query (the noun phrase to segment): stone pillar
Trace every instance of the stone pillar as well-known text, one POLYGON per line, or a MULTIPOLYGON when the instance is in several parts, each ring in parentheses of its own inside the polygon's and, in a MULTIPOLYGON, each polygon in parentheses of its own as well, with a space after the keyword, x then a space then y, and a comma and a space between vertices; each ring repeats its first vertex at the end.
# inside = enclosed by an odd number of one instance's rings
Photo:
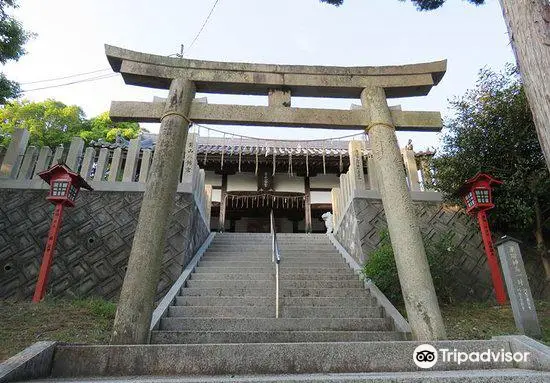
POLYGON ((336 230, 336 226, 340 217, 340 203, 339 199, 340 189, 338 188, 333 188, 331 191, 332 208, 333 218, 333 226, 336 230))
MULTIPOLYGON (((342 173, 339 178, 340 184, 341 200, 342 206, 341 204, 341 208, 343 211, 346 207, 348 198, 347 184, 347 180, 346 179, 347 175, 346 173, 342 173)), ((344 213, 342 210, 342 214, 344 213)))
POLYGON ((174 203, 181 167, 188 128, 187 116, 195 93, 195 86, 191 81, 184 79, 174 79, 171 84, 169 93, 161 120, 160 132, 143 198, 124 281, 122 286, 111 340, 111 344, 147 344, 153 307, 161 269, 166 233, 174 203))
POLYGON ((368 171, 369 189, 372 190, 378 190, 378 181, 375 162, 374 162, 373 158, 372 153, 370 153, 367 158, 367 167, 368 171))
POLYGON ((185 156, 181 180, 182 183, 189 183, 193 184, 195 175, 194 172, 197 165, 197 133, 189 133, 187 139, 185 146, 185 156))
POLYGON ((141 183, 146 183, 148 176, 151 162, 152 150, 150 149, 146 149, 142 151, 142 156, 140 168, 139 181, 141 183))
POLYGON ((446 335, 430 271, 422 238, 411 197, 406 182, 402 158, 399 148, 391 115, 383 88, 375 87, 370 87, 363 90, 361 94, 361 101, 367 112, 368 120, 367 132, 371 143, 374 161, 378 171, 378 183, 393 249, 407 314, 414 340, 427 341, 445 339, 446 335))
POLYGON ((113 150, 113 153, 108 176, 108 181, 111 182, 116 182, 120 170, 122 159, 122 150, 120 147, 113 150))
POLYGON ((10 143, 3 159, 2 165, 0 169, 0 177, 16 178, 24 154, 30 137, 29 131, 25 129, 15 129, 11 139, 10 143))
POLYGON ((212 192, 213 190, 212 185, 205 185, 205 211, 204 211, 208 227, 209 231, 210 229, 211 207, 212 203, 212 192))
POLYGON ((84 147, 84 140, 79 137, 73 137, 71 141, 69 149, 65 163, 73 172, 78 172, 80 165, 80 160, 84 147))
POLYGON ((86 148, 82 163, 82 165, 80 171, 80 175, 86 180, 90 179, 90 174, 92 169, 93 163, 95 156, 95 149, 91 147, 87 147, 89 148, 86 148))
POLYGON ((225 228, 225 219, 227 199, 227 174, 223 174, 222 176, 221 195, 220 199, 219 220, 219 226, 218 228, 219 232, 224 232, 225 228))
POLYGON ((135 178, 136 174, 136 170, 138 159, 140 153, 141 143, 139 138, 135 138, 130 140, 127 152, 125 165, 123 173, 122 182, 133 182, 135 178))
POLYGON ((362 143, 359 141, 353 140, 349 142, 349 153, 350 165, 348 173, 350 184, 350 188, 352 195, 355 190, 365 190, 365 178, 363 168, 362 143))
POLYGON ((38 153, 38 149, 34 146, 29 146, 25 154, 19 173, 17 177, 18 180, 26 180, 32 178, 32 173, 36 160, 38 153))
POLYGON ((107 164, 109 153, 109 149, 105 148, 101 148, 99 152, 99 153, 96 170, 95 171, 93 179, 94 182, 99 182, 103 181, 107 164))
POLYGON ((420 184, 414 151, 410 149, 404 148, 402 151, 402 155, 406 171, 407 176, 409 183, 409 187, 411 191, 420 191, 420 184))
POLYGON ((290 90, 270 89, 268 92, 268 106, 273 107, 291 107, 291 94, 290 90))
POLYGON ((50 148, 48 147, 41 147, 37 162, 35 167, 33 179, 40 179, 40 177, 36 174, 48 168, 49 168, 49 162, 51 155, 52 157, 52 152, 50 148))
POLYGON ((60 144, 56 149, 54 153, 50 167, 55 165, 58 164, 59 161, 63 159, 64 152, 65 150, 63 144, 60 144))
POLYGON ((430 167, 430 157, 426 156, 421 156, 418 161, 420 166, 420 169, 422 177, 422 181, 424 190, 426 190, 433 189, 434 183, 433 185, 433 180, 430 167))
POLYGON ((311 204, 310 181, 310 179, 308 176, 304 177, 305 203, 305 221, 304 219, 305 225, 305 232, 307 233, 311 233, 312 229, 312 225, 311 204))

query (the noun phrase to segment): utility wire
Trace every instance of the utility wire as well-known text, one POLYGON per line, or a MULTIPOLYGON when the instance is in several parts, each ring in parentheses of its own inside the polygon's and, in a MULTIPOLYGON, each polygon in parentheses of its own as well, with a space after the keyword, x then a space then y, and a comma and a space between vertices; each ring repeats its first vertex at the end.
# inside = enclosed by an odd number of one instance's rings
POLYGON ((118 75, 118 73, 108 73, 110 74, 105 74, 85 79, 83 79, 66 83, 48 86, 30 89, 26 90, 22 90, 22 93, 27 93, 35 91, 48 89, 62 87, 66 86, 80 83, 100 80, 110 78, 118 75))
POLYGON ((108 70, 113 70, 110 68, 105 68, 101 69, 77 74, 69 75, 61 77, 54 78, 34 81, 22 83, 19 85, 27 85, 53 81, 67 79, 75 77, 79 77, 85 75, 97 73, 102 72, 108 70))
POLYGON ((188 51, 190 50, 197 40, 201 34, 209 20, 214 10, 219 2, 219 0, 216 0, 211 9, 208 15, 202 25, 198 33, 197 33, 192 41, 188 47, 182 52, 182 56, 188 51))

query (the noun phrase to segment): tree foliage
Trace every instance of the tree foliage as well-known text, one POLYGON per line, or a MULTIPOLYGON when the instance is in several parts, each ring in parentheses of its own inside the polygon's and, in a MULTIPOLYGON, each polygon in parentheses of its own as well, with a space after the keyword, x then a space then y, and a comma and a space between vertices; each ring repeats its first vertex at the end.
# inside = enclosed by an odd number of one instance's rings
MULTIPOLYGON (((418 9, 423 11, 426 10, 433 10, 438 8, 442 6, 447 0, 410 0, 418 9)), ((343 5, 344 0, 319 0, 322 2, 337 6, 343 5)), ((480 5, 485 3, 485 0, 466 0, 469 2, 476 5, 480 5)), ((401 1, 407 1, 405 0, 398 0, 401 1)))
POLYGON ((456 115, 445 123, 445 132, 443 138, 443 152, 434 161, 437 181, 436 189, 442 191, 447 200, 458 202, 456 192, 463 182, 480 171, 486 172, 503 181, 503 185, 496 187, 494 191, 494 200, 497 206, 491 213, 491 222, 502 232, 521 236, 525 239, 531 239, 538 229, 542 235, 544 220, 550 218, 550 178, 541 149, 525 93, 516 70, 511 66, 501 74, 485 69, 481 71, 475 88, 468 91, 464 96, 451 100, 451 106, 456 115), (541 215, 540 227, 537 227, 537 214, 541 215))
POLYGON ((26 100, 10 102, 0 109, 0 143, 6 147, 15 128, 23 128, 30 131, 30 145, 55 147, 61 144, 68 144, 74 136, 79 136, 87 142, 102 139, 106 141, 113 142, 119 134, 126 139, 136 138, 139 131, 139 125, 135 123, 113 123, 106 112, 87 121, 82 109, 75 105, 68 106, 61 102, 51 99, 41 102, 31 102, 26 100))
MULTIPOLYGON (((463 257, 462 250, 453 244, 453 233, 448 233, 436 238, 424 238, 426 253, 436 293, 441 303, 452 303, 460 299, 465 298, 463 284, 458 278, 459 273, 454 272, 456 265, 456 260, 463 257)), ((367 260, 362 269, 362 275, 372 280, 377 287, 384 293, 393 304, 400 306, 404 304, 397 268, 388 231, 384 229, 380 234, 381 240, 376 250, 368 254, 367 260)), ((478 293, 472 290, 470 294, 474 297, 478 293)))
MULTIPOLYGON (((5 65, 9 60, 17 61, 21 56, 25 54, 24 45, 32 35, 32 34, 24 30, 20 22, 15 19, 7 13, 7 8, 17 8, 16 0, 0 0, 0 64, 5 65)), ((7 99, 17 97, 20 93, 20 88, 17 83, 6 78, 4 74, 0 72, 0 104, 4 104, 7 99)))

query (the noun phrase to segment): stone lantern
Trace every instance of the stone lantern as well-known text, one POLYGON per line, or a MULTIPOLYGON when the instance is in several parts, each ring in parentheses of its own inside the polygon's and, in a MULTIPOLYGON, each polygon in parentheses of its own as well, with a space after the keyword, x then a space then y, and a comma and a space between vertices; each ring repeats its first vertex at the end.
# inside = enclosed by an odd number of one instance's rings
POLYGON ((506 295, 499 265, 493 245, 491 233, 487 219, 486 211, 491 209, 495 206, 492 200, 492 185, 500 185, 502 182, 484 173, 478 173, 472 178, 465 181, 464 185, 460 188, 459 193, 462 197, 466 205, 466 212, 471 216, 477 215, 477 217, 481 232, 488 264, 491 274, 494 289, 497 302, 502 305, 506 303, 506 295))
POLYGON ((93 190, 83 178, 78 174, 70 170, 66 165, 59 163, 42 172, 38 173, 41 178, 50 185, 49 193, 46 199, 53 203, 55 206, 53 217, 48 236, 36 287, 32 302, 39 302, 43 299, 46 291, 47 282, 50 271, 58 235, 61 224, 63 211, 64 207, 74 207, 76 198, 81 188, 93 190))

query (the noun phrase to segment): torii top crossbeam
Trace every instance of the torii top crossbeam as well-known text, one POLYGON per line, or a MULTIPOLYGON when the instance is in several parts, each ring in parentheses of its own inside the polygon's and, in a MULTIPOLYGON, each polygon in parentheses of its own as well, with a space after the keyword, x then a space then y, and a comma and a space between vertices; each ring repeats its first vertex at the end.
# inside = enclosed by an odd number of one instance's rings
MULTIPOLYGON (((216 105, 194 102, 188 119, 198 123, 238 125, 306 127, 338 129, 362 129, 369 123, 364 110, 334 110, 290 107, 290 96, 359 98, 364 87, 373 86, 383 88, 388 98, 426 95, 442 78, 446 69, 446 60, 426 63, 397 66, 363 67, 340 67, 260 64, 221 62, 173 58, 143 53, 105 45, 106 54, 113 70, 121 73, 126 84, 167 89, 174 78, 185 78, 194 82, 197 92, 210 93, 256 95, 265 95, 279 91, 279 100, 288 100, 288 103, 272 104, 270 96, 270 106, 216 105)), ((159 122, 165 103, 153 102, 113 102, 111 106, 111 118, 117 121, 159 122)), ((424 131, 438 131, 442 128, 440 112, 414 112, 392 109, 392 119, 397 130, 424 131)))

